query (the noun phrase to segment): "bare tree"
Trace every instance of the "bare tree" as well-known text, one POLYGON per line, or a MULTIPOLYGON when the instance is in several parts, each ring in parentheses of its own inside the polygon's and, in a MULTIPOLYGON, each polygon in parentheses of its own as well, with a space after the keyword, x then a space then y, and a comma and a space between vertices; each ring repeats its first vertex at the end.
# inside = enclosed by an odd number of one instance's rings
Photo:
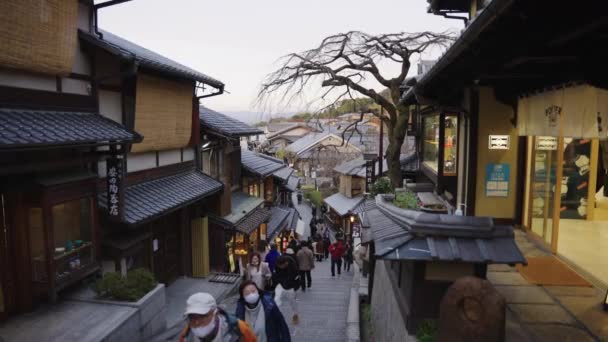
POLYGON ((400 95, 400 87, 407 75, 410 67, 410 57, 419 54, 433 46, 446 46, 454 39, 450 32, 436 33, 429 32, 371 35, 356 31, 333 35, 324 39, 318 47, 301 53, 292 53, 282 58, 280 68, 267 76, 258 94, 258 101, 263 102, 278 95, 279 102, 290 103, 297 97, 302 95, 309 87, 320 86, 325 89, 319 99, 333 99, 333 104, 348 96, 352 97, 352 91, 370 98, 384 110, 374 114, 386 124, 389 141, 387 152, 387 159, 390 179, 394 186, 399 186, 401 175, 399 160, 400 152, 406 133, 409 114, 409 109, 399 103, 400 95), (372 88, 363 84, 370 77, 389 90, 389 97, 386 98, 372 88), (383 75, 380 69, 388 63, 398 64, 400 68, 399 74, 393 77, 383 75))

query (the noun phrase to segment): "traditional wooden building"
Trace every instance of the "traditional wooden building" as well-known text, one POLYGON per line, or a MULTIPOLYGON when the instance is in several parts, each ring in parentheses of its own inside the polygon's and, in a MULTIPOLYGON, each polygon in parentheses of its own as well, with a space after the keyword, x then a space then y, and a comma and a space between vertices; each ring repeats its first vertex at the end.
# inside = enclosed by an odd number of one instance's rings
POLYGON ((0 104, 0 320, 10 315, 30 310, 40 301, 55 301, 58 292, 99 271, 102 259, 102 234, 98 195, 98 177, 99 163, 115 159, 129 150, 131 145, 142 141, 142 136, 129 127, 102 115, 96 69, 91 55, 86 52, 78 32, 91 33, 95 30, 93 1, 59 1, 52 6, 32 6, 29 2, 3 1, 0 6, 3 17, 0 29, 0 104))
POLYGON ((498 222, 520 225, 529 235, 601 288, 608 288, 608 271, 597 262, 606 258, 600 232, 608 226, 608 197, 606 191, 606 134, 608 130, 607 79, 603 61, 607 54, 606 49, 596 49, 606 42, 606 26, 602 17, 607 5, 601 2, 588 2, 576 5, 546 1, 430 1, 429 11, 436 14, 460 14, 468 24, 447 52, 413 84, 409 85, 403 97, 403 102, 419 107, 420 118, 421 162, 423 171, 436 186, 437 191, 468 215, 495 217, 498 222))

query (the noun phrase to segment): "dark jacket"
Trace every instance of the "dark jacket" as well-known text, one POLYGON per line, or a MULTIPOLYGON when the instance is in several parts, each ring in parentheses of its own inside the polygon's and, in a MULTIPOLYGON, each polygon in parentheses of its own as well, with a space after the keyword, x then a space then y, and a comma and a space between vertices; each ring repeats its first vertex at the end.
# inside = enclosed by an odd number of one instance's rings
POLYGON ((272 277, 273 286, 276 287, 279 283, 286 290, 293 289, 298 290, 300 286, 300 282, 298 268, 296 260, 292 256, 286 255, 281 255, 277 260, 277 264, 281 263, 282 260, 288 260, 288 265, 283 269, 276 267, 272 277))
MULTIPOLYGON (((266 334, 269 342, 280 342, 291 341, 291 338, 288 326, 282 314, 276 304, 271 294, 263 292, 261 292, 261 302, 263 306, 265 317, 266 334)), ((245 307, 246 303, 242 298, 237 301, 236 316, 243 321, 245 318, 245 307)))
POLYGON ((273 272, 274 272, 277 260, 280 255, 280 254, 278 251, 274 250, 270 250, 267 254, 264 261, 267 263, 272 273, 273 272))

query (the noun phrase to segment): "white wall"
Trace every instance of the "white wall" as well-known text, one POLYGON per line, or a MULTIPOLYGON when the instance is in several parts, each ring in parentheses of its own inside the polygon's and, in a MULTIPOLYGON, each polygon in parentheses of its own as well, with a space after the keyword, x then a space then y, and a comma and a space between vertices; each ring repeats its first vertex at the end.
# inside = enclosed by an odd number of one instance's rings
POLYGON ((25 72, 2 69, 0 71, 0 85, 12 87, 51 91, 56 91, 57 87, 56 82, 56 78, 53 76, 39 75, 25 72))
POLYGON ((67 93, 83 95, 90 95, 89 88, 90 90, 90 82, 82 80, 76 79, 66 78, 62 78, 62 92, 67 93))
POLYGON ((100 114, 106 117, 111 119, 116 122, 122 124, 122 102, 121 93, 112 91, 100 90, 99 93, 99 102, 100 114))
POLYGON ((133 172, 147 169, 156 168, 156 152, 148 152, 150 153, 129 154, 127 158, 127 172, 133 172))
POLYGON ((183 153, 183 160, 184 162, 189 161, 191 161, 195 159, 195 152, 194 148, 184 148, 183 153))
POLYGON ((179 163, 181 162, 181 150, 179 149, 173 149, 175 150, 161 151, 159 153, 159 166, 161 166, 179 163))

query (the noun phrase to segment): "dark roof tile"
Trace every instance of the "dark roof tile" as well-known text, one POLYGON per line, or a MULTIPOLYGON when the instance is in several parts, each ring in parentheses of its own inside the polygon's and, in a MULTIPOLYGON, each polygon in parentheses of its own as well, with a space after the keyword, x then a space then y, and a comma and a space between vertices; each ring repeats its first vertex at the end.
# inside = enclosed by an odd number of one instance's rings
POLYGON ((65 145, 100 145, 109 143, 136 142, 141 141, 141 136, 129 130, 117 123, 100 115, 92 113, 48 111, 19 109, 5 109, 0 109, 0 149, 23 148, 42 146, 65 145))
MULTIPOLYGON (((187 172, 182 173, 140 183, 127 187, 125 191, 124 206, 124 221, 130 225, 137 225, 143 223, 173 210, 187 205, 210 195, 222 189, 222 184, 216 180, 200 172, 192 170, 187 172)), ((103 209, 107 210, 107 193, 104 192, 99 195, 99 206, 103 209)))
POLYGON ((129 60, 134 59, 142 66, 165 73, 205 83, 218 89, 222 89, 224 85, 222 82, 163 56, 157 53, 140 46, 114 34, 104 30, 100 30, 103 36, 103 39, 94 34, 88 33, 83 31, 79 31, 79 37, 86 42, 119 56, 129 60))
POLYGON ((283 161, 276 158, 254 152, 246 149, 241 149, 241 164, 246 170, 263 178, 273 174, 275 172, 284 167, 283 161))
POLYGON ((250 126, 245 123, 230 117, 226 115, 215 111, 203 106, 199 106, 199 112, 200 122, 201 126, 209 130, 213 133, 214 132, 232 137, 236 137, 263 134, 262 130, 250 126))

